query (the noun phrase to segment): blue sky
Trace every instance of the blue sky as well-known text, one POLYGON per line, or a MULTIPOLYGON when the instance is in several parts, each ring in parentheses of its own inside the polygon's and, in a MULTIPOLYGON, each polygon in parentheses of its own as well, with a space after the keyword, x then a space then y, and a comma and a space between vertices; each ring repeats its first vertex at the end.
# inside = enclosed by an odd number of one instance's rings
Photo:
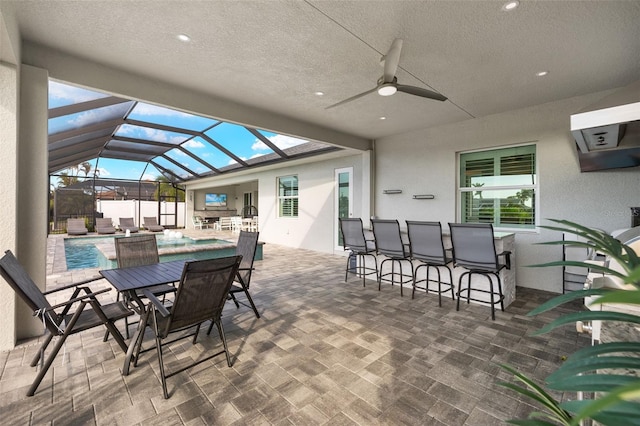
MULTIPOLYGON (((271 149, 243 127, 228 123, 220 123, 216 120, 145 103, 137 103, 129 115, 131 119, 199 131, 207 130, 205 134, 244 160, 272 153, 271 149)), ((189 135, 150 128, 125 124, 118 129, 116 135, 132 138, 147 139, 179 145, 184 143, 183 148, 216 168, 223 167, 236 163, 234 159, 214 147, 202 138, 189 135)), ((125 103, 81 112, 49 120, 49 133, 54 134, 59 132, 79 128, 108 119, 121 118, 132 105, 125 103)), ((153 166, 146 163, 102 158, 98 164, 99 176, 103 178, 136 179, 154 179, 161 174, 153 166)), ((89 101, 108 96, 102 93, 52 81, 49 82, 49 109, 89 101)), ((196 173, 205 173, 210 169, 178 149, 172 149, 165 154, 196 173)), ((308 141, 266 131, 258 130, 279 148, 285 149, 308 141)), ((165 168, 177 169, 170 161, 160 158, 157 162, 165 168)), ((191 177, 187 172, 182 172, 183 177, 191 177)), ((90 162, 95 169, 96 160, 90 162)))

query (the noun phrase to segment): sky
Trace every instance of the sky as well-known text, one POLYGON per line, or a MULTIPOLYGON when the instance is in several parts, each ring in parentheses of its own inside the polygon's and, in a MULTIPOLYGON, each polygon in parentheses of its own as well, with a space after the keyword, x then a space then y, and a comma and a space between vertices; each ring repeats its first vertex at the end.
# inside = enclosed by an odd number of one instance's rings
MULTIPOLYGON (((214 140, 243 160, 249 159, 272 153, 272 150, 244 127, 167 108, 149 104, 128 102, 49 119, 49 134, 79 128, 110 119, 122 118, 133 106, 128 118, 135 120, 167 125, 197 131, 205 131, 206 136, 214 140)), ((145 139, 179 145, 184 143, 183 148, 212 166, 218 168, 237 163, 236 160, 214 147, 203 138, 183 133, 177 133, 146 127, 124 124, 117 130, 116 135, 130 138, 145 139)), ((99 177, 106 178, 155 180, 161 174, 153 165, 145 163, 101 158, 97 165, 99 177)), ((110 95, 53 81, 49 81, 49 109, 99 99, 110 95)), ((179 149, 171 149, 166 155, 196 173, 206 173, 210 168, 189 156, 179 149)), ((258 131, 282 150, 308 141, 262 130, 258 131)), ((163 158, 158 158, 157 162, 163 167, 175 170, 175 165, 163 158)), ((187 178, 191 177, 190 172, 180 171, 180 175, 187 178)), ((90 161, 92 168, 96 168, 96 159, 90 161)), ((79 176, 85 176, 82 171, 79 176)), ((124 146, 129 143, 121 142, 124 146)))

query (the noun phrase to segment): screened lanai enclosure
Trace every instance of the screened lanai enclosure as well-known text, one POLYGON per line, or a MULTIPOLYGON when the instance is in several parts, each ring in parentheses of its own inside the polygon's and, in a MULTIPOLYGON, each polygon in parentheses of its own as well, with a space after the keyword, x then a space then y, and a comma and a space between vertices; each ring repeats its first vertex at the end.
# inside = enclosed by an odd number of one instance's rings
POLYGON ((244 125, 230 123, 215 119, 120 97, 55 81, 49 81, 48 169, 51 189, 50 212, 51 230, 58 230, 68 217, 84 217, 89 227, 101 216, 99 200, 152 200, 158 202, 158 215, 161 219, 162 203, 184 201, 184 183, 191 180, 220 175, 324 153, 341 149, 329 144, 305 140, 244 125))

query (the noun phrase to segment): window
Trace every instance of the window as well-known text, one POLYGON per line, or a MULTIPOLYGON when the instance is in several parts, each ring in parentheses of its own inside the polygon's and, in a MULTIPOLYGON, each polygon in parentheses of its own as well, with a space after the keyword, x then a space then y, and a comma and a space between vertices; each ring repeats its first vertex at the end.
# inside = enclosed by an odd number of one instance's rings
POLYGON ((536 224, 536 206, 537 186, 536 163, 536 145, 531 145, 508 148, 466 153, 460 154, 460 178, 459 183, 461 215, 461 221, 465 223, 492 223, 495 227, 508 228, 534 229, 536 224))
POLYGON ((279 217, 298 217, 298 176, 286 176, 278 178, 278 199, 279 217))

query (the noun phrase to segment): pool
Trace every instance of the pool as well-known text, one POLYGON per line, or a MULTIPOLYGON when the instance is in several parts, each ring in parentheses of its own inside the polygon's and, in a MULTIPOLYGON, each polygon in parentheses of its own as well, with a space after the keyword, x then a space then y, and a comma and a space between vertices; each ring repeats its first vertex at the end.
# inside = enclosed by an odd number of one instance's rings
MULTIPOLYGON (((117 267, 114 238, 127 238, 123 236, 102 236, 100 237, 87 237, 65 238, 64 242, 67 270, 85 269, 90 268, 111 269, 117 267)), ((188 237, 176 238, 158 234, 156 238, 161 262, 166 261, 185 259, 199 260, 233 255, 235 251, 235 243, 229 241, 217 239, 193 239, 188 237)), ((262 258, 261 249, 259 245, 260 257, 256 252, 256 259, 262 258)))

